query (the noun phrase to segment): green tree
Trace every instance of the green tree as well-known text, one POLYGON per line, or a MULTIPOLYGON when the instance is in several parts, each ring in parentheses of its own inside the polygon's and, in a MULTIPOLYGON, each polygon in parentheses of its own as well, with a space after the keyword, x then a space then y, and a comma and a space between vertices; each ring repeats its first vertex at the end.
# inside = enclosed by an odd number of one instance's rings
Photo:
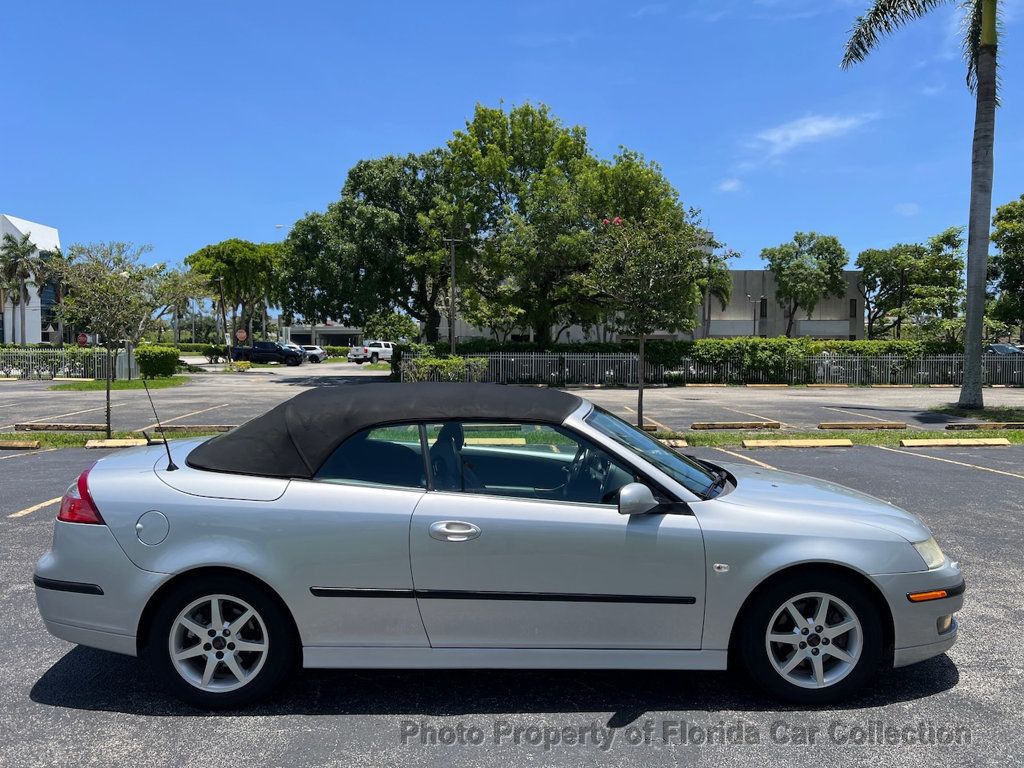
POLYGON ((474 234, 475 247, 468 255, 474 271, 490 272, 493 279, 472 284, 480 299, 479 306, 519 307, 524 321, 542 344, 551 340, 551 327, 583 320, 592 304, 574 288, 571 278, 586 272, 592 252, 591 231, 593 216, 588 219, 581 177, 594 170, 596 162, 589 152, 584 128, 564 126, 544 105, 523 104, 508 111, 477 105, 472 120, 450 140, 453 205, 474 234))
MULTIPOLYGON (((37 249, 30 239, 30 233, 26 233, 17 239, 9 234, 4 234, 0 250, 0 277, 13 303, 17 305, 19 310, 20 340, 22 345, 27 344, 27 335, 26 310, 31 298, 30 285, 40 285, 39 276, 44 272, 45 267, 37 249)), ((12 322, 12 337, 15 336, 12 322)))
MULTIPOLYGON (((992 207, 992 197, 995 114, 997 103, 997 56, 999 3, 995 0, 959 0, 963 14, 963 49, 967 67, 967 85, 976 95, 972 159, 968 242, 965 350, 965 370, 959 405, 964 408, 983 408, 981 355, 988 270, 989 219, 992 207)), ((948 4, 954 0, 874 0, 869 10, 856 21, 846 46, 842 62, 844 68, 864 60, 884 36, 939 7, 948 4)))
POLYGON ((156 304, 153 298, 152 285, 161 277, 162 267, 141 265, 139 258, 149 250, 149 246, 135 246, 130 243, 111 242, 86 245, 74 245, 68 250, 69 266, 67 272, 68 293, 57 312, 65 321, 98 336, 107 356, 106 403, 106 436, 111 437, 110 389, 113 376, 113 360, 115 351, 125 344, 136 345, 151 325, 156 304))
POLYGON ((891 332, 898 339, 902 337, 902 330, 906 315, 906 305, 918 266, 927 253, 927 249, 919 244, 898 244, 886 249, 866 249, 857 256, 856 265, 860 272, 858 288, 865 302, 868 339, 883 338, 891 332))
POLYGON ((376 339, 399 342, 412 341, 418 341, 420 334, 420 328, 417 322, 408 315, 400 313, 379 313, 366 318, 363 324, 363 336, 367 339, 376 339))
MULTIPOLYGON (((288 288, 281 307, 314 322, 331 318, 357 324, 378 313, 399 310, 424 324, 426 339, 436 342, 441 315, 439 301, 449 282, 448 252, 442 240, 451 230, 450 182, 445 150, 440 149, 417 155, 389 156, 358 162, 349 172, 339 200, 331 204, 326 212, 309 214, 294 226, 284 245, 287 256, 282 262, 282 286, 288 288)), ((467 245, 460 245, 459 262, 465 262, 467 245)))
POLYGON ((799 310, 805 310, 809 319, 820 300, 829 296, 843 296, 846 290, 842 272, 849 257, 837 237, 812 232, 808 233, 797 232, 792 241, 762 250, 761 257, 775 277, 777 301, 786 311, 787 319, 786 336, 791 336, 796 315, 799 310))
POLYGON ((1019 336, 1024 341, 1024 195, 998 208, 994 217, 992 239, 999 250, 992 260, 992 270, 997 296, 993 309, 993 317, 1018 330, 1019 336))
POLYGON ((914 322, 918 336, 931 340, 952 343, 962 342, 965 326, 962 310, 964 303, 964 245, 962 228, 952 227, 930 238, 924 247, 924 251, 914 268, 905 312, 914 322))
POLYGON ((258 244, 238 239, 230 239, 203 248, 187 257, 185 262, 203 287, 206 294, 214 297, 217 302, 223 301, 225 313, 230 310, 232 328, 224 330, 232 332, 239 328, 249 328, 254 313, 264 306, 269 296, 277 290, 275 282, 278 248, 275 244, 258 244))
POLYGON ((657 330, 675 331, 692 329, 701 296, 700 282, 703 268, 706 239, 692 214, 672 219, 663 216, 637 221, 614 219, 602 225, 596 236, 596 249, 590 271, 584 278, 587 286, 610 312, 619 334, 637 338, 639 342, 637 424, 643 426, 643 402, 646 367, 645 350, 646 337, 657 330))

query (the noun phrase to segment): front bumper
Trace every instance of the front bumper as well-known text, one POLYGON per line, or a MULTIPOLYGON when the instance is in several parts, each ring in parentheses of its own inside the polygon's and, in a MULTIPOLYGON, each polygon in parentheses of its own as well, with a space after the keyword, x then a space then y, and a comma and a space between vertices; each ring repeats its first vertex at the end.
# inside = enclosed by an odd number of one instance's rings
POLYGON ((891 610, 894 632, 893 667, 906 666, 943 653, 953 645, 957 637, 959 625, 955 615, 964 605, 964 579, 958 566, 947 559, 944 565, 934 570, 910 573, 877 575, 873 577, 883 592, 891 610), (945 589, 950 596, 921 602, 912 602, 907 595, 945 589))
POLYGON ((52 547, 37 563, 34 576, 36 598, 39 611, 48 631, 63 640, 135 656, 138 625, 144 608, 152 594, 169 575, 142 570, 134 565, 121 548, 107 526, 67 523, 56 521, 52 547))

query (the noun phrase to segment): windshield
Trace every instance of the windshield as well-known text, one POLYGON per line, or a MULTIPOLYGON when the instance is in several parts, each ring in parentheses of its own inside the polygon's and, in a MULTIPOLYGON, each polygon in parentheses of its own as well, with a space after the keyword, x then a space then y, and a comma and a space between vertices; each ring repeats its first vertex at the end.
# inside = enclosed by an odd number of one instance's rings
POLYGON ((666 447, 656 439, 603 409, 596 407, 585 419, 586 423, 606 436, 640 456, 695 494, 707 497, 709 489, 716 479, 714 475, 698 463, 679 454, 666 447))

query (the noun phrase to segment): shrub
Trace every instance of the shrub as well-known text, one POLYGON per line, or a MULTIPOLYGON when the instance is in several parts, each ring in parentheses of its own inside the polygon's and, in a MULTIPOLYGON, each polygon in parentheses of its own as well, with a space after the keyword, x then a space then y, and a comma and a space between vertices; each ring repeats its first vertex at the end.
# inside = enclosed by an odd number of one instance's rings
POLYGON ((332 357, 346 357, 350 348, 349 346, 321 345, 324 350, 332 357))
POLYGON ((247 372, 252 367, 252 363, 249 361, 232 361, 228 367, 229 372, 242 373, 247 372))
POLYGON ((213 364, 219 362, 222 358, 226 358, 225 347, 216 345, 205 345, 202 350, 202 354, 205 356, 209 363, 213 364))
POLYGON ((173 376, 176 371, 178 360, 178 350, 174 348, 157 346, 146 346, 137 348, 135 355, 142 378, 152 378, 173 376))
POLYGON ((487 360, 483 358, 449 357, 416 357, 408 359, 404 367, 405 379, 410 382, 433 381, 458 382, 471 382, 480 380, 487 366, 487 360))

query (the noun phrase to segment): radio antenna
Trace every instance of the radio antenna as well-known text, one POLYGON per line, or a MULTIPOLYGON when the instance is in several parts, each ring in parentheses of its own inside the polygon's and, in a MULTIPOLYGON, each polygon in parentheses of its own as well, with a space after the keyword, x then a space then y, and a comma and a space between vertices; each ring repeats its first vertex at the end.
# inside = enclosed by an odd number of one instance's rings
POLYGON ((155 418, 158 431, 160 434, 167 454, 168 462, 166 469, 169 472, 179 469, 174 463, 164 429, 161 424, 159 417, 145 377, 142 377, 143 384, 155 418))

